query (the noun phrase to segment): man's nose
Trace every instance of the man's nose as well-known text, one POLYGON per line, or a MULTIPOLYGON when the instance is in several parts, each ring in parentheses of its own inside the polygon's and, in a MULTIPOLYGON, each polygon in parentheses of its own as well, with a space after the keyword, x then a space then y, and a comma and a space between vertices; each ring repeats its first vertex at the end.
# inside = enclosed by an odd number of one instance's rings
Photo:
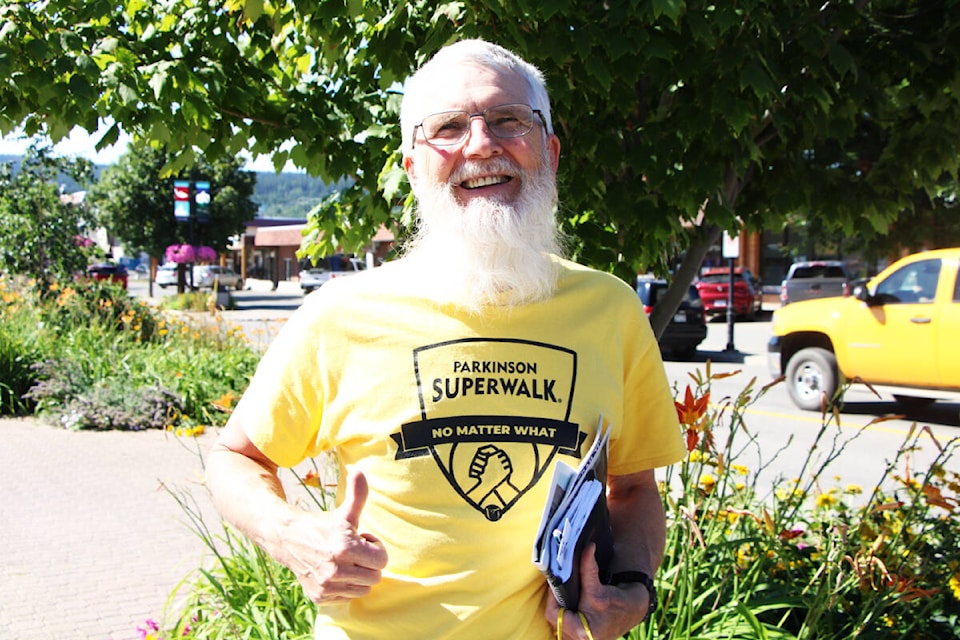
POLYGON ((492 134, 483 117, 479 114, 471 117, 467 136, 462 151, 464 156, 471 157, 488 157, 494 155, 498 155, 503 151, 498 138, 492 134))

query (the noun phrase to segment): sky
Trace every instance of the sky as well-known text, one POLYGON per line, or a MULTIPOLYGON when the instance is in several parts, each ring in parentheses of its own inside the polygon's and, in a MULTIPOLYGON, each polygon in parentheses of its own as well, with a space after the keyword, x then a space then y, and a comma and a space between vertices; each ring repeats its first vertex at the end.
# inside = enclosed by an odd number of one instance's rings
MULTIPOLYGON (((98 152, 95 147, 97 140, 107 130, 106 126, 100 131, 92 135, 87 133, 83 128, 75 127, 69 136, 53 147, 56 154, 63 157, 76 158, 82 157, 90 160, 96 165, 113 165, 126 150, 130 138, 122 132, 118 143, 98 152)), ((29 141, 19 134, 11 134, 0 139, 0 155, 22 155, 29 145, 29 141)), ((255 162, 248 162, 245 168, 253 171, 274 172, 274 168, 269 158, 265 156, 259 156, 255 162)), ((285 170, 294 171, 292 166, 285 170)))

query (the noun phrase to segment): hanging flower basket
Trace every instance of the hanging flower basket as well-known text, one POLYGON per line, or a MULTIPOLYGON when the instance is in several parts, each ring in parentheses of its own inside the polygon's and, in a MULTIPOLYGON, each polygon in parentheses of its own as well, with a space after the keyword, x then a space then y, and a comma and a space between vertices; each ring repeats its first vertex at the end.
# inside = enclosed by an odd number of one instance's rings
POLYGON ((174 263, 215 262, 217 258, 217 253, 212 247, 206 246, 195 247, 188 244, 177 244, 166 247, 165 256, 166 261, 174 263))
POLYGON ((196 260, 200 262, 214 263, 217 259, 217 252, 212 247, 206 246, 196 247, 196 260))

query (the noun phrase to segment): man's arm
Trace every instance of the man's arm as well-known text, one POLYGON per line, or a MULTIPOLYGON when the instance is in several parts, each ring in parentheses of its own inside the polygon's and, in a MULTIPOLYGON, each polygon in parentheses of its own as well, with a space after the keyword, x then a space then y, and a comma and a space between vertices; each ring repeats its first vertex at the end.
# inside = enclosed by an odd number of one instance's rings
MULTIPOLYGON (((615 551, 612 567, 613 573, 628 571, 643 571, 653 578, 661 562, 666 538, 665 517, 653 469, 637 473, 609 477, 607 499, 615 543, 615 551)), ((645 586, 639 583, 615 586, 601 585, 592 546, 588 546, 581 559, 581 591, 579 608, 588 621, 594 640, 616 640, 643 620, 649 606, 649 594, 645 586)), ((577 614, 564 611, 563 638, 568 639, 586 640, 587 636, 577 614)), ((549 597, 546 612, 547 621, 556 629, 559 608, 554 598, 549 597)))
POLYGON ((370 587, 378 582, 387 561, 386 552, 381 542, 371 535, 357 532, 359 518, 367 497, 367 483, 362 473, 348 477, 345 499, 337 509, 329 512, 306 512, 287 503, 275 464, 256 447, 241 429, 231 423, 223 431, 208 455, 206 471, 207 484, 224 519, 246 535, 275 559, 292 570, 310 599, 319 604, 343 602, 369 593, 370 587))

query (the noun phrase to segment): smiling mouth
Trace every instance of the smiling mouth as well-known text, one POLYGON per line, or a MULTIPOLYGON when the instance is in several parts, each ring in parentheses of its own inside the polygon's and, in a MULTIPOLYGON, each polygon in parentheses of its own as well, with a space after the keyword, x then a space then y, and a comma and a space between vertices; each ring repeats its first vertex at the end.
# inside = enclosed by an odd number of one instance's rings
POLYGON ((504 184, 513 179, 509 176, 503 175, 498 175, 496 176, 488 176, 469 179, 462 182, 460 186, 466 189, 475 189, 488 186, 500 184, 504 184))

